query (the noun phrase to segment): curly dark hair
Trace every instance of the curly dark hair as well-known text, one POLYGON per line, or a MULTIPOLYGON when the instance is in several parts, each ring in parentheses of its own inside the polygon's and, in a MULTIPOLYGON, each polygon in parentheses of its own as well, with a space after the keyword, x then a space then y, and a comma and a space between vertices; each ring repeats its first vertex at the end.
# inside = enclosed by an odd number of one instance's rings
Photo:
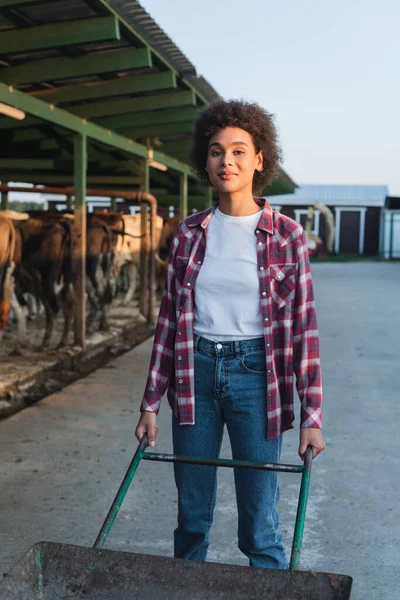
POLYGON ((277 175, 282 155, 274 120, 274 116, 255 103, 235 100, 216 100, 205 107, 199 114, 195 123, 193 135, 193 144, 190 155, 192 163, 200 182, 206 185, 211 185, 206 171, 205 171, 209 139, 219 130, 228 127, 236 127, 247 131, 252 137, 256 152, 263 151, 263 169, 261 173, 255 172, 253 180, 253 193, 260 193, 262 189, 273 182, 277 175))

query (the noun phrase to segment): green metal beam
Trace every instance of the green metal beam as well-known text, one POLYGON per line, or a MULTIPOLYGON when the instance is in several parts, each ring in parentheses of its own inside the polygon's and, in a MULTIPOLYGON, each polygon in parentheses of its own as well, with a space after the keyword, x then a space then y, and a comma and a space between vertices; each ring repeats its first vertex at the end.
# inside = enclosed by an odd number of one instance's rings
POLYGON ((164 142, 159 149, 166 154, 184 152, 188 152, 190 149, 192 144, 191 140, 186 138, 186 139, 177 140, 164 142))
POLYGON ((211 207, 213 204, 214 200, 214 196, 212 188, 211 187, 207 189, 206 199, 207 198, 205 206, 205 208, 211 207))
MULTIPOLYGON (((145 46, 148 46, 148 42, 130 25, 121 17, 117 11, 110 6, 106 0, 95 0, 98 6, 101 6, 111 14, 112 14, 120 21, 121 31, 122 35, 128 39, 130 36, 145 46)), ((159 61, 173 72, 177 73, 176 69, 174 68, 162 54, 153 48, 150 49, 152 53, 159 61)), ((183 83, 196 94, 203 104, 208 104, 207 100, 190 82, 183 78, 182 79, 183 83)))
POLYGON ((74 212, 75 220, 74 226, 77 234, 77 246, 75 249, 76 254, 72 257, 76 261, 77 271, 74 283, 74 287, 76 299, 75 322, 75 344, 86 347, 86 320, 85 297, 86 257, 86 198, 87 180, 86 176, 87 166, 87 139, 85 135, 77 136, 74 141, 74 168, 73 172, 74 184, 75 208, 74 212))
MULTIPOLYGON (((40 149, 43 150, 58 150, 59 148, 59 144, 57 140, 52 138, 43 138, 40 142, 40 149)), ((23 132, 19 132, 17 133, 21 133, 23 132)))
POLYGON ((106 102, 98 102, 77 107, 73 107, 69 109, 72 114, 86 118, 94 119, 103 116, 143 111, 148 111, 171 107, 195 105, 196 101, 193 91, 178 91, 164 94, 106 102))
POLYGON ((264 196, 285 194, 289 193, 293 193, 295 188, 294 189, 290 178, 284 177, 281 170, 278 178, 274 180, 270 186, 268 186, 262 190, 262 195, 264 196))
POLYGON ((50 159, 37 159, 15 158, 10 158, 4 159, 0 158, 0 169, 9 169, 16 170, 21 169, 26 170, 38 170, 42 169, 47 170, 47 169, 51 170, 55 168, 54 160, 50 159))
POLYGON ((177 122, 194 120, 198 113, 198 107, 194 106, 184 106, 186 107, 174 108, 169 108, 156 111, 149 111, 101 119, 97 120, 97 123, 107 128, 117 129, 136 126, 144 127, 143 126, 160 124, 177 123, 177 122))
POLYGON ((170 156, 172 156, 178 160, 182 161, 183 162, 188 163, 189 161, 188 153, 171 153, 170 156))
POLYGON ((8 210, 9 207, 8 192, 0 192, 1 198, 0 209, 3 210, 8 210))
MULTIPOLYGON (((39 129, 35 128, 30 128, 26 129, 20 129, 13 131, 13 142, 17 143, 22 142, 33 141, 37 140, 44 139, 44 135, 39 129)), ((2 124, 0 124, 0 129, 3 129, 2 124)), ((37 123, 38 125, 41 123, 37 123)))
POLYGON ((13 85, 25 83, 49 81, 108 73, 139 68, 152 67, 150 48, 121 50, 76 58, 64 58, 50 59, 18 66, 0 69, 0 77, 2 82, 13 85))
POLYGON ((145 161, 144 162, 144 173, 143 184, 143 190, 147 193, 151 192, 150 191, 150 168, 147 160, 145 161))
MULTIPOLYGON (((208 197, 199 195, 194 196, 189 194, 187 200, 187 207, 190 211, 194 208, 201 210, 208 208, 208 197)), ((175 194, 160 195, 160 194, 156 196, 158 205, 163 206, 174 206, 178 212, 180 203, 180 196, 175 194)))
POLYGON ((60 47, 106 40, 120 40, 119 24, 118 20, 113 16, 109 17, 100 17, 47 25, 32 27, 28 29, 24 28, 16 30, 6 31, 1 33, 1 54, 5 55, 17 52, 26 52, 26 51, 60 47))
POLYGON ((101 82, 89 83, 67 87, 58 88, 51 90, 41 90, 30 94, 51 103, 55 103, 60 105, 75 101, 86 100, 152 91, 157 90, 172 89, 177 87, 176 78, 175 74, 168 72, 145 75, 124 77, 101 82))
POLYGON ((14 8, 18 6, 25 5, 37 4, 41 4, 53 2, 53 0, 0 0, 0 9, 3 8, 14 8))
POLYGON ((180 174, 180 198, 179 205, 180 217, 183 221, 187 216, 188 208, 188 175, 185 173, 180 174))
POLYGON ((141 127, 125 129, 125 133, 135 139, 150 137, 154 137, 175 134, 191 133, 193 130, 193 124, 192 120, 187 122, 177 123, 172 123, 161 125, 157 125, 145 127, 141 127))
MULTIPOLYGON (((7 180, 17 182, 26 182, 39 185, 54 185, 69 186, 73 185, 73 173, 57 174, 51 174, 50 172, 6 171, 7 180)), ((87 175, 87 183, 96 186, 112 186, 117 189, 122 186, 129 186, 131 190, 133 188, 137 189, 142 180, 135 176, 91 175, 87 175)), ((0 178, 1 182, 4 179, 0 178)))
MULTIPOLYGON (((62 109, 53 106, 43 101, 28 95, 4 84, 0 82, 0 101, 22 110, 27 113, 45 121, 64 127, 72 132, 87 136, 87 137, 112 147, 117 148, 131 154, 146 158, 147 154, 147 148, 143 145, 138 143, 133 140, 115 133, 111 130, 107 130, 95 124, 79 118, 62 109)), ((191 175, 191 167, 157 151, 154 154, 154 159, 164 164, 168 167, 179 172, 187 172, 191 175)))

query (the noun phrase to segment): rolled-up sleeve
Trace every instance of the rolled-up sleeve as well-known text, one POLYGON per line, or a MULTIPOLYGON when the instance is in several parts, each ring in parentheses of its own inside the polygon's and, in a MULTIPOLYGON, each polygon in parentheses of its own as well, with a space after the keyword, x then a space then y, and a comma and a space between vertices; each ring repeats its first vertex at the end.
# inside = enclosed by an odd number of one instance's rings
POLYGON ((297 249, 297 282, 293 323, 293 344, 294 370, 296 377, 296 387, 301 403, 301 428, 322 428, 321 412, 322 396, 322 385, 320 359, 320 345, 310 265, 306 237, 303 229, 299 233, 297 249))

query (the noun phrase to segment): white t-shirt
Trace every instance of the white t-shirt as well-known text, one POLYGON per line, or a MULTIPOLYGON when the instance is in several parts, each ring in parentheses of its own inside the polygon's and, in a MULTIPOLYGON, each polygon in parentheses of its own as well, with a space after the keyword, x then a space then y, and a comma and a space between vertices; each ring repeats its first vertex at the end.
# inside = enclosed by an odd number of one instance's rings
POLYGON ((252 215, 238 217, 225 215, 217 208, 208 225, 205 258, 195 284, 194 295, 195 304, 194 319, 194 330, 198 335, 214 341, 250 339, 263 336, 263 325, 260 307, 259 284, 257 269, 256 239, 255 232, 262 210, 252 215))

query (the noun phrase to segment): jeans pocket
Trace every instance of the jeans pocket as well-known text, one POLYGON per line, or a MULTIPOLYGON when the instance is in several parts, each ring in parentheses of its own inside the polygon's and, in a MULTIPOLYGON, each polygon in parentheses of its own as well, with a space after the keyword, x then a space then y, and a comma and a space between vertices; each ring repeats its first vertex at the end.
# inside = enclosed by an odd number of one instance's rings
POLYGON ((264 351, 260 352, 248 353, 243 355, 240 362, 245 371, 254 374, 260 375, 264 375, 266 371, 266 357, 264 351))

